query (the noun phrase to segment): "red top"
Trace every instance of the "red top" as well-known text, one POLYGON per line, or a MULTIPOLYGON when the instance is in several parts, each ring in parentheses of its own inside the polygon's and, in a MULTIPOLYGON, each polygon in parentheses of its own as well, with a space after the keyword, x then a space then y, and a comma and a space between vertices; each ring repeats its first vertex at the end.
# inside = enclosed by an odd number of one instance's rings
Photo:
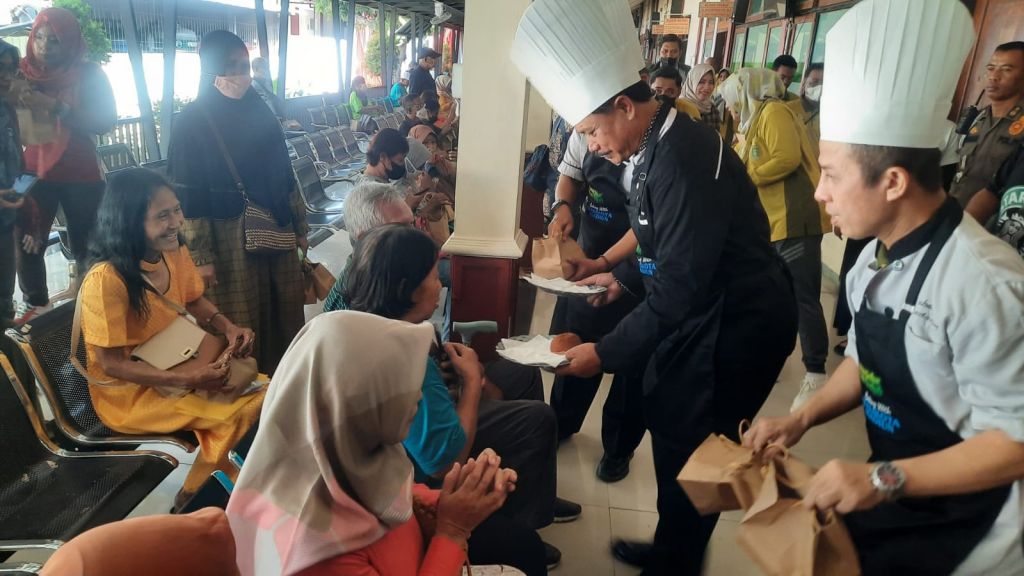
MULTIPOLYGON (((322 561, 300 572, 295 576, 459 576, 467 558, 465 549, 446 537, 435 535, 425 551, 423 535, 415 516, 407 522, 390 531, 380 540, 360 550, 322 561)), ((428 490, 424 485, 414 485, 414 494, 423 501, 435 503, 439 492, 428 490)))

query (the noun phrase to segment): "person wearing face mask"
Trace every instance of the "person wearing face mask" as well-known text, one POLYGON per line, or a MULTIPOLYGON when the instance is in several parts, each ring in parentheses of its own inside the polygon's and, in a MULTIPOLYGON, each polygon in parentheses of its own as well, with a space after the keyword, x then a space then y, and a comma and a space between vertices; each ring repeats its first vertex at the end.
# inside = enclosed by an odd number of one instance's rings
POLYGON ((649 71, 652 75, 658 68, 669 67, 676 68, 679 72, 684 82, 691 68, 683 62, 683 47, 681 38, 674 34, 668 34, 661 37, 659 44, 659 59, 649 67, 649 71))
POLYGON ((50 307, 44 256, 46 241, 58 207, 62 207, 66 216, 72 254, 78 263, 86 260, 88 238, 95 224, 96 213, 104 192, 104 184, 96 156, 95 136, 111 131, 117 119, 114 97, 110 83, 100 67, 85 60, 87 48, 78 21, 71 12, 60 8, 51 8, 39 12, 29 36, 26 56, 19 66, 26 82, 16 82, 13 88, 18 106, 32 109, 34 118, 53 127, 53 138, 47 142, 25 142, 24 160, 26 169, 39 176, 39 182, 30 191, 27 201, 37 206, 36 217, 20 224, 15 231, 20 243, 17 253, 18 278, 27 308, 18 320, 21 325, 50 307))
POLYGON ((800 98, 788 101, 788 103, 803 120, 815 154, 817 158, 820 138, 820 125, 819 104, 823 85, 824 63, 812 63, 807 67, 800 90, 800 98))
POLYGON ((415 175, 407 173, 406 158, 409 152, 409 141, 394 129, 383 129, 372 138, 366 153, 367 165, 363 173, 356 178, 355 184, 370 183, 392 184, 401 190, 410 209, 417 213, 429 192, 434 192, 434 182, 426 172, 420 172, 415 175))
POLYGON ((192 256, 206 284, 208 297, 231 319, 256 331, 256 357, 261 370, 271 373, 304 322, 304 287, 299 258, 294 249, 257 254, 245 250, 243 213, 246 201, 239 191, 228 160, 233 164, 249 202, 270 212, 279 225, 293 229, 299 249, 308 249, 306 212, 296 186, 280 124, 251 85, 249 54, 241 38, 221 29, 204 35, 199 48, 202 74, 198 98, 181 113, 174 126, 168 156, 168 172, 174 184, 187 219, 183 232, 192 256))

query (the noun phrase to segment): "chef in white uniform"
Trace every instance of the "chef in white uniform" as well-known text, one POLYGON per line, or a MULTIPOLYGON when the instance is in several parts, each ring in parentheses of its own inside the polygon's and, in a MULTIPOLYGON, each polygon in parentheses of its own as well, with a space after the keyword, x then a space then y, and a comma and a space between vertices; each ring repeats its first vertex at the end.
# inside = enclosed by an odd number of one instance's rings
POLYGON ((821 392, 792 416, 756 421, 743 440, 758 450, 772 441, 793 446, 808 429, 855 409, 863 410, 872 453, 869 463, 832 460, 810 482, 804 504, 821 510, 832 509, 842 513, 858 548, 864 574, 1023 574, 1021 481, 1024 469, 1024 264, 1016 253, 963 213, 941 188, 939 151, 948 127, 946 117, 962 65, 974 39, 971 15, 959 0, 864 0, 849 10, 827 36, 825 63, 828 78, 821 104, 821 180, 816 195, 837 225, 851 238, 873 237, 850 273, 846 296, 855 315, 845 359, 821 392))

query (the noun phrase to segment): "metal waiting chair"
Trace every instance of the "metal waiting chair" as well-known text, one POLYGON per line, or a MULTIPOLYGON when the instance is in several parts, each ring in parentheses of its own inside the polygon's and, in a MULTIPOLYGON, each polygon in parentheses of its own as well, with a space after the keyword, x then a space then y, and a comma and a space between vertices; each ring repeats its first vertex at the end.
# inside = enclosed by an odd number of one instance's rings
POLYGON ((207 507, 214 507, 224 510, 227 505, 235 484, 222 470, 215 470, 210 476, 200 487, 193 496, 178 509, 173 512, 177 514, 189 514, 207 507))
POLYGON ((315 156, 310 142, 304 135, 286 140, 286 144, 293 158, 299 158, 305 156, 312 158, 315 156))
POLYGON ((330 199, 325 192, 321 180, 314 162, 309 157, 302 157, 292 162, 293 171, 303 200, 308 212, 312 212, 316 214, 328 214, 338 217, 342 216, 344 212, 344 199, 330 199))
POLYGON ((342 120, 339 114, 337 106, 325 106, 324 111, 326 123, 330 128, 335 128, 341 125, 342 120))
POLYGON ((357 157, 353 157, 348 149, 340 128, 336 128, 330 130, 324 131, 324 135, 330 145, 334 157, 343 163, 346 167, 361 171, 366 167, 365 156, 357 157))
POLYGON ((323 131, 307 136, 314 154, 313 158, 320 179, 327 182, 339 182, 353 178, 359 173, 360 169, 356 164, 345 155, 340 160, 334 156, 332 148, 323 131))
POLYGON ((369 138, 365 133, 355 132, 347 128, 341 128, 340 133, 345 143, 345 146, 352 158, 365 162, 365 154, 369 146, 369 138))
POLYGON ((126 168, 139 166, 133 154, 126 144, 122 143, 115 143, 97 147, 96 151, 102 162, 106 172, 112 172, 126 168))
POLYGON ((334 109, 339 119, 339 127, 350 127, 352 118, 347 107, 343 104, 338 104, 333 106, 333 110, 334 109))
MULTIPOLYGON (((168 444, 189 452, 195 450, 195 435, 189 431, 177 435, 129 435, 113 431, 102 422, 94 410, 87 380, 75 370, 70 361, 71 330, 76 301, 72 300, 55 307, 51 311, 33 318, 31 322, 17 329, 9 329, 7 333, 17 344, 54 415, 54 421, 61 434, 86 449, 131 449, 142 443, 168 444)), ((85 345, 80 343, 77 357, 84 367, 87 363, 85 345)))
POLYGON ((381 102, 384 109, 389 114, 394 112, 394 106, 390 98, 382 98, 381 102))
POLYGON ((33 548, 52 548, 86 530, 105 523, 123 519, 177 467, 177 461, 169 455, 150 451, 86 452, 76 453, 61 448, 46 435, 42 421, 31 399, 30 393, 19 380, 6 356, 0 355, 0 434, 3 438, 0 448, 0 547, 0 554, 33 548))
POLYGON ((316 128, 321 130, 329 128, 326 112, 324 106, 319 106, 321 107, 307 108, 307 111, 310 117, 310 124, 316 128))

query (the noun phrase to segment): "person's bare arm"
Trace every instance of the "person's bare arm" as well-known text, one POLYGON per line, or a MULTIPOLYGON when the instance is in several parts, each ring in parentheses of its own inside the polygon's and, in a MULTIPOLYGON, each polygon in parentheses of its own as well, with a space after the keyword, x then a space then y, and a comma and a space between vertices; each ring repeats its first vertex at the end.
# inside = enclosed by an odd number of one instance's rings
POLYGON ((994 193, 986 188, 976 193, 971 199, 964 210, 977 221, 983 225, 996 214, 999 208, 1000 200, 994 193))

